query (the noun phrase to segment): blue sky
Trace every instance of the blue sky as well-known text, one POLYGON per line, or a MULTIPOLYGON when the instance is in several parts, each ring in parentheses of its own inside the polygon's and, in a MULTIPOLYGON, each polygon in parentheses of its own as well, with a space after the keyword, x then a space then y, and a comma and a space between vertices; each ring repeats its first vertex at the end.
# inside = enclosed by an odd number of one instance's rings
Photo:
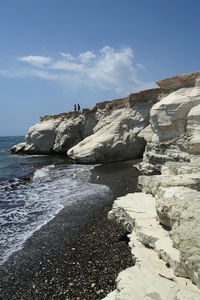
POLYGON ((167 0, 27 0, 0 0, 0 136, 7 135, 24 135, 30 126, 39 121, 39 116, 73 110, 74 103, 79 103, 82 108, 94 106, 96 102, 125 96, 132 92, 155 86, 156 81, 167 77, 199 70, 200 44, 199 32, 200 24, 200 0, 167 0))

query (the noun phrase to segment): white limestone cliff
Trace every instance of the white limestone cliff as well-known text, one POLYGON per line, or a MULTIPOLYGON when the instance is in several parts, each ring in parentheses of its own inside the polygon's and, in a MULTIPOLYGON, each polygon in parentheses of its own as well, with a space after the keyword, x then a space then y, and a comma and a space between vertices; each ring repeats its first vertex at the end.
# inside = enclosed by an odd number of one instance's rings
POLYGON ((149 124, 149 112, 153 104, 160 100, 166 93, 159 88, 142 91, 128 96, 129 97, 98 103, 91 109, 85 109, 80 111, 64 113, 57 115, 42 116, 39 123, 30 128, 26 136, 26 143, 22 145, 17 145, 12 148, 12 153, 17 153, 21 152, 29 154, 35 153, 39 154, 58 153, 64 153, 77 162, 86 163, 113 161, 142 157, 146 143, 143 137, 139 137, 139 133, 149 124))
POLYGON ((153 299, 167 300, 184 299, 200 299, 200 229, 199 217, 200 213, 200 157, 198 156, 190 162, 168 162, 161 169, 161 175, 147 176, 139 176, 138 183, 143 192, 130 194, 119 198, 114 202, 112 210, 109 214, 108 218, 120 224, 130 232, 129 236, 130 240, 129 244, 133 256, 134 266, 127 269, 121 272, 116 280, 117 289, 107 296, 104 300, 153 299))
POLYGON ((20 150, 20 145, 15 146, 10 150, 14 153, 20 153, 20 151, 27 154, 38 154, 61 153, 65 153, 71 147, 79 142, 87 136, 91 134, 94 126, 96 125, 98 117, 98 113, 96 111, 96 107, 92 109, 87 109, 80 111, 68 112, 55 115, 47 115, 40 118, 40 122, 30 128, 26 136, 25 144, 22 144, 20 150))
POLYGON ((42 153, 67 152, 69 157, 80 163, 113 161, 140 157, 144 153, 142 163, 138 164, 138 169, 147 174, 159 173, 161 175, 140 176, 138 182, 142 192, 128 195, 120 198, 115 201, 109 217, 116 222, 121 223, 130 233, 130 245, 135 265, 120 273, 116 281, 118 288, 105 299, 126 300, 131 299, 188 300, 192 299, 200 300, 200 224, 199 220, 200 210, 200 89, 200 72, 194 72, 165 79, 158 82, 159 88, 132 94, 125 98, 99 103, 93 109, 42 117, 40 122, 31 128, 26 137, 26 142, 15 146, 12 151, 16 153, 42 153))
MULTIPOLYGON (((104 300, 139 300, 148 299, 171 300, 192 300, 200 300, 200 290, 188 278, 188 268, 182 259, 180 251, 174 247, 168 231, 161 226, 157 217, 155 206, 155 197, 141 192, 142 193, 135 193, 119 198, 114 202, 112 210, 109 214, 108 218, 122 225, 130 232, 129 236, 130 240, 129 244, 133 256, 134 266, 126 269, 119 274, 116 280, 117 289, 107 296, 104 300)), ((197 259, 193 258, 190 264, 194 266, 197 259)))
POLYGON ((109 218, 123 225, 129 232, 131 250, 135 265, 121 272, 116 280, 117 289, 105 298, 106 300, 151 299, 157 299, 161 300, 168 299, 200 299, 200 224, 199 220, 200 210, 200 92, 200 72, 185 75, 181 75, 158 82, 161 88, 170 92, 150 109, 150 124, 138 134, 145 139, 147 143, 142 163, 137 166, 143 172, 149 174, 160 171, 161 175, 140 176, 137 183, 143 192, 128 195, 115 200, 112 210, 109 214, 109 218))
POLYGON ((147 140, 147 145, 145 150, 143 162, 139 167, 143 172, 148 173, 160 170, 161 166, 168 161, 190 161, 192 157, 193 157, 200 153, 200 136, 199 132, 200 126, 200 71, 186 75, 181 75, 157 82, 159 86, 169 91, 169 94, 153 106, 150 112, 150 118, 148 130, 148 135, 146 134, 147 128, 139 134, 147 140))
POLYGON ((117 289, 107 296, 105 300, 151 299, 168 300, 183 299, 188 300, 193 299, 200 300, 200 225, 199 221, 200 209, 200 157, 196 157, 192 162, 168 162, 161 169, 162 175, 146 176, 139 176, 138 183, 143 192, 135 193, 116 199, 110 212, 108 218, 120 224, 130 232, 129 236, 130 240, 129 244, 133 256, 134 266, 122 271, 118 276, 116 280, 117 289))
POLYGON ((93 130, 93 134, 89 136, 81 142, 73 147, 67 152, 68 156, 77 161, 82 163, 93 162, 101 162, 122 160, 141 157, 143 153, 146 144, 144 138, 139 136, 139 133, 149 124, 149 111, 153 104, 163 97, 164 92, 159 89, 152 89, 129 95, 127 98, 115 100, 111 102, 106 103, 103 114, 101 118, 93 130))
POLYGON ((56 115, 48 115, 41 118, 39 123, 30 128, 26 136, 25 144, 16 145, 10 150, 14 153, 41 154, 56 153, 65 153, 75 161, 84 163, 114 161, 142 157, 146 143, 147 143, 143 164, 140 167, 142 171, 149 172, 159 170, 161 165, 169 160, 176 161, 188 161, 190 156, 198 154, 199 150, 200 138, 198 127, 200 118, 200 72, 196 72, 189 74, 181 75, 159 81, 158 84, 160 88, 142 91, 137 93, 131 94, 127 97, 119 99, 97 103, 95 107, 74 112, 69 112, 56 115))

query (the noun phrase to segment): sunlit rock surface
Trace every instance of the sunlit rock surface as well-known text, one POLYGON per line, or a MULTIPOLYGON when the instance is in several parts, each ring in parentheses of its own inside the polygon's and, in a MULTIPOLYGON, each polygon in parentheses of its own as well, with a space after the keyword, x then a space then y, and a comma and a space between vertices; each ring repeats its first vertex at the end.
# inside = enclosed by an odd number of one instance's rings
POLYGON ((129 194, 116 200, 110 213, 109 218, 125 227, 129 232, 131 250, 135 266, 121 272, 116 280, 117 289, 107 296, 105 300, 152 299, 167 300, 200 299, 200 224, 199 220, 200 208, 200 71, 189 74, 184 74, 162 80, 157 83, 161 88, 148 90, 133 94, 125 98, 98 103, 94 108, 79 111, 41 117, 41 121, 30 129, 26 137, 26 143, 22 143, 11 148, 14 153, 53 153, 60 152, 66 154, 75 161, 83 163, 114 161, 140 157, 143 155, 143 162, 137 165, 138 169, 144 173, 138 180, 138 185, 141 189, 140 193, 129 194), (145 174, 155 174, 147 177, 145 174))
POLYGON ((173 247, 173 243, 170 237, 170 232, 166 230, 162 227, 157 219, 157 215, 155 205, 155 197, 141 192, 127 195, 119 198, 114 202, 112 210, 109 214, 108 218, 122 225, 130 232, 129 236, 130 240, 129 244, 133 256, 134 266, 122 271, 118 276, 116 280, 117 289, 106 297, 105 300, 121 300, 136 299, 140 300, 145 299, 155 299, 168 300, 183 299, 187 300, 194 299, 200 299, 200 291, 188 278, 188 269, 181 257, 181 253, 178 249, 173 247))
POLYGON ((148 128, 148 134, 144 131, 139 135, 143 135, 147 143, 144 154, 144 158, 142 163, 138 168, 145 173, 149 173, 160 170, 161 166, 165 164, 167 161, 171 161, 178 162, 176 161, 188 162, 195 156, 200 153, 200 130, 199 132, 200 124, 200 72, 196 72, 194 73, 181 75, 160 81, 158 83, 161 88, 168 90, 169 94, 161 99, 159 102, 154 105, 150 111, 150 124, 148 128))
POLYGON ((48 115, 40 118, 40 122, 29 129, 27 134, 25 147, 16 146, 11 149, 14 154, 16 151, 31 154, 64 153, 77 162, 86 163, 96 162, 115 161, 142 157, 146 143, 145 139, 138 134, 149 124, 149 114, 151 107, 165 95, 165 92, 158 88, 143 91, 132 94, 127 97, 119 99, 97 103, 95 107, 78 111, 64 113, 56 115, 48 115))

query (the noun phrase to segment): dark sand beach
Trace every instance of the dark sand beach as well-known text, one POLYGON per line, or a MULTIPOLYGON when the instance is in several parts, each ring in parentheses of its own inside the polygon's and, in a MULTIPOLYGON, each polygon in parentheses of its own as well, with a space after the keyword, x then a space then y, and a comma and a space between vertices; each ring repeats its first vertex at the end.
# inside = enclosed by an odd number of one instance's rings
POLYGON ((94 299, 101 299, 106 296, 109 292, 115 289, 115 278, 120 271, 134 264, 127 243, 127 232, 117 225, 107 220, 107 213, 111 209, 113 201, 116 197, 135 191, 138 174, 138 171, 132 167, 133 161, 127 162, 111 163, 98 166, 93 169, 91 173, 91 181, 107 185, 111 188, 110 196, 106 199, 94 203, 89 199, 60 211, 56 217, 36 232, 26 242, 23 248, 12 255, 6 263, 0 268, 0 299, 6 300, 17 299, 94 299))

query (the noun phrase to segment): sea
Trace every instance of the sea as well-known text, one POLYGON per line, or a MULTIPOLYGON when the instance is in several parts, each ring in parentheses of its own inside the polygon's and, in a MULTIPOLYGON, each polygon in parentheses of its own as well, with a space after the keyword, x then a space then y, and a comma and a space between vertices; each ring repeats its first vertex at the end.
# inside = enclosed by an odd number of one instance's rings
POLYGON ((90 172, 96 165, 87 165, 73 164, 67 161, 66 156, 62 155, 15 155, 11 154, 10 149, 13 145, 24 141, 24 136, 10 136, 8 137, 0 137, 0 265, 7 261, 10 256, 16 251, 21 249, 28 238, 58 214, 64 207, 72 205, 78 201, 84 201, 85 197, 94 198, 98 196, 104 197, 110 193, 110 188, 104 185, 92 183, 90 179, 90 172), (89 197, 94 195, 95 197, 89 197))

